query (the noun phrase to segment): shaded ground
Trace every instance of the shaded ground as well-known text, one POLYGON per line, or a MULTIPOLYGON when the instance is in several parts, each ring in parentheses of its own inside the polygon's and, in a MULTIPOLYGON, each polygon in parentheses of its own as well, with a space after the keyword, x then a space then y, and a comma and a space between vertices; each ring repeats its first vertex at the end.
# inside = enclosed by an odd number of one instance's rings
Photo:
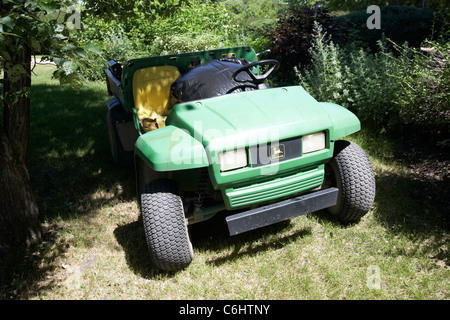
POLYGON ((415 189, 413 196, 428 201, 432 201, 436 207, 440 207, 443 212, 448 213, 443 217, 449 227, 450 221, 450 150, 450 146, 440 146, 433 143, 415 138, 411 139, 402 139, 396 142, 396 151, 395 158, 404 161, 406 168, 410 169, 413 174, 411 178, 413 182, 416 181, 423 186, 419 189, 415 189))

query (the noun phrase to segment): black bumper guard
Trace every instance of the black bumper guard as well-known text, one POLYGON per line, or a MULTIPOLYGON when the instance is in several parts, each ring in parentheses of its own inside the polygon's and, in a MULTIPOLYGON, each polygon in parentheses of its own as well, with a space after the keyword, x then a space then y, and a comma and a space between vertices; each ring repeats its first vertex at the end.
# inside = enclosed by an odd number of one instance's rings
POLYGON ((226 221, 228 226, 229 232, 231 236, 273 224, 302 215, 324 209, 337 204, 338 188, 329 188, 323 190, 289 199, 279 202, 243 212, 226 217, 226 221))

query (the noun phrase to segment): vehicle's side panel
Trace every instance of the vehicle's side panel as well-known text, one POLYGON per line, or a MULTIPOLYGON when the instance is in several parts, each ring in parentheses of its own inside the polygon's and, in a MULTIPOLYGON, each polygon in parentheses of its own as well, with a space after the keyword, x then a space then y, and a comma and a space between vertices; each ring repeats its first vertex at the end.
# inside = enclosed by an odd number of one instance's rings
POLYGON ((185 131, 173 126, 166 126, 166 127, 155 130, 142 135, 137 139, 135 147, 135 155, 139 157, 151 168, 156 171, 174 171, 198 168, 207 167, 209 163, 204 149, 202 145, 185 131))
POLYGON ((329 116, 333 123, 333 127, 334 129, 330 137, 331 140, 335 140, 351 134, 360 130, 361 128, 360 122, 356 115, 347 109, 337 104, 324 102, 320 102, 320 104, 327 112, 329 116))

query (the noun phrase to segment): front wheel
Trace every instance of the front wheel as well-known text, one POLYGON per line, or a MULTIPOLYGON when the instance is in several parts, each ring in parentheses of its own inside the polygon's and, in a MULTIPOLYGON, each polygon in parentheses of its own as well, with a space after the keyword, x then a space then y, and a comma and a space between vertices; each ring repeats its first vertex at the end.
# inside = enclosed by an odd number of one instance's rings
POLYGON ((178 195, 176 185, 173 181, 165 179, 161 179, 150 182, 146 185, 141 193, 141 209, 146 239, 149 250, 150 257, 157 268, 167 271, 178 271, 188 266, 193 259, 193 250, 186 225, 181 197, 178 195))
POLYGON ((325 181, 328 186, 337 187, 339 190, 337 204, 329 208, 328 211, 337 217, 341 222, 354 222, 359 220, 369 211, 373 204, 375 196, 375 178, 372 166, 368 157, 362 148, 353 142, 342 140, 337 140, 335 144, 334 156, 325 167, 325 181))

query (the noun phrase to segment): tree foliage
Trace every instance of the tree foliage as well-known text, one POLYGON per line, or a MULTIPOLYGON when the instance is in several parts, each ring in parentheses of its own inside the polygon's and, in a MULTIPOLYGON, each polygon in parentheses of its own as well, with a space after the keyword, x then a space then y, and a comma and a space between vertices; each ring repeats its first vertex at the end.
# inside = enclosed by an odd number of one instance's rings
POLYGON ((397 43, 401 43, 408 42, 408 44, 415 47, 419 47, 425 39, 437 39, 441 33, 444 22, 442 16, 427 9, 418 8, 407 6, 386 6, 380 8, 381 22, 381 29, 368 29, 366 25, 369 15, 365 9, 340 16, 335 18, 338 28, 336 34, 335 41, 342 45, 347 45, 347 44, 370 48, 374 53, 379 50, 377 43, 383 35, 397 43))
POLYGON ((262 0, 248 0, 244 1, 240 0, 224 0, 223 4, 226 8, 230 16, 243 32, 254 39, 268 34, 275 25, 278 20, 278 15, 287 7, 284 1, 262 0))
POLYGON ((149 19, 159 16, 169 16, 178 8, 190 0, 162 0, 164 1, 156 0, 87 0, 82 2, 85 10, 94 16, 101 17, 109 17, 109 18, 119 22, 124 22, 137 16, 149 19))

